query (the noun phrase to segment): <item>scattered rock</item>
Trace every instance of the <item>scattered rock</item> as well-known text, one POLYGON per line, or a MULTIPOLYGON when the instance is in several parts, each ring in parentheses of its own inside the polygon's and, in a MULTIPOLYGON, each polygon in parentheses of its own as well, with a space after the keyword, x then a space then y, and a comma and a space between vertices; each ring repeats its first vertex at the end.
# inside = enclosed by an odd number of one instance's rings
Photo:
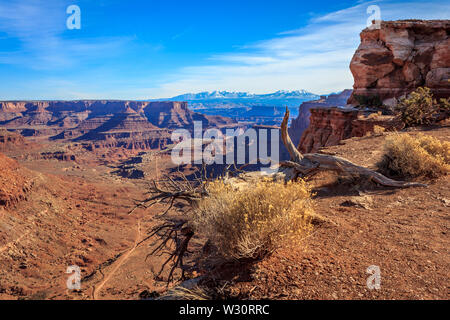
POLYGON ((445 198, 439 198, 439 200, 445 205, 443 206, 449 207, 450 205, 450 200, 445 198))
POLYGON ((352 206, 359 207, 364 209, 371 210, 371 206, 373 205, 373 199, 371 196, 365 195, 363 196, 355 196, 341 203, 341 206, 345 206, 348 207, 352 206))
POLYGON ((160 294, 158 292, 154 291, 151 292, 147 290, 145 290, 139 293, 139 298, 143 300, 152 299, 154 299, 160 297, 160 294))
POLYGON ((95 241, 99 243, 101 245, 107 245, 106 241, 104 239, 100 238, 95 238, 95 241))

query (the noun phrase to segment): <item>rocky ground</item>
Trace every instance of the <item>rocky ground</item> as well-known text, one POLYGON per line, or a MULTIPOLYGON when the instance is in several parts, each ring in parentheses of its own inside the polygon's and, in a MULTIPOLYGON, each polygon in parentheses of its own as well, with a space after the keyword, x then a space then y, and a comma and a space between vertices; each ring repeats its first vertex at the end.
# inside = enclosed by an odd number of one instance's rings
MULTIPOLYGON (((316 212, 325 218, 325 222, 315 227, 314 232, 305 239, 303 247, 280 250, 267 260, 257 263, 245 278, 224 285, 228 296, 250 299, 450 299, 449 269, 450 265, 449 236, 450 193, 448 176, 430 183, 428 188, 394 189, 378 188, 364 183, 340 181, 337 185, 335 176, 324 174, 311 179, 316 191, 316 212), (366 271, 370 265, 380 266, 381 290, 369 290, 366 283, 369 275, 366 271)), ((382 147, 385 135, 347 139, 339 145, 322 149, 322 152, 345 157, 358 164, 374 168, 382 153, 382 147)), ((450 127, 428 130, 424 133, 450 142, 450 127)), ((237 272, 235 276, 238 280, 243 275, 237 272)))
MULTIPOLYGON (((18 162, 2 156, 0 190, 15 190, 18 197, 10 197, 11 201, 0 205, 0 299, 136 299, 155 296, 165 291, 165 281, 155 281, 155 275, 163 261, 161 257, 148 256, 148 241, 141 242, 154 222, 151 217, 162 208, 128 214, 136 199, 142 199, 146 187, 145 182, 159 177, 169 169, 169 160, 165 154, 147 154, 142 162, 131 166, 147 172, 144 179, 127 179, 115 173, 126 161, 136 157, 136 153, 113 157, 111 162, 99 161, 100 153, 80 153, 84 160, 79 162, 66 158, 61 159, 36 157, 42 150, 51 146, 37 142, 30 147, 14 146, 4 149, 7 156, 14 157, 18 162), (66 290, 67 267, 74 264, 81 267, 82 286, 80 291, 66 290)), ((450 197, 448 176, 431 183, 428 188, 417 188, 398 190, 382 188, 354 181, 337 181, 330 173, 316 176, 311 180, 316 192, 316 212, 325 218, 304 241, 301 247, 279 250, 271 257, 254 265, 247 273, 242 270, 230 270, 226 280, 221 283, 227 296, 248 299, 449 299, 449 230, 450 197), (372 265, 379 266, 381 271, 381 290, 369 290, 365 284, 369 275, 365 270, 372 265)), ((343 156, 358 164, 373 167, 381 156, 385 134, 348 139, 339 145, 325 148, 322 152, 343 156)), ((450 142, 450 127, 440 127, 423 132, 450 142)))
MULTIPOLYGON (((106 298, 137 299, 142 291, 146 290, 151 292, 164 289, 164 283, 159 284, 153 280, 152 269, 161 264, 160 257, 144 260, 148 252, 147 242, 136 245, 144 236, 153 223, 151 219, 153 212, 136 212, 131 215, 127 214, 134 206, 136 198, 141 200, 146 189, 145 180, 126 179, 117 174, 117 166, 137 153, 111 149, 109 158, 95 152, 80 152, 80 161, 75 161, 68 157, 43 157, 42 152, 58 146, 35 142, 32 146, 11 144, 3 147, 9 157, 0 155, 0 299, 102 299, 106 298), (81 268, 82 285, 79 291, 67 291, 66 282, 69 276, 66 272, 67 266, 76 265, 81 268)), ((147 163, 148 179, 158 178, 155 172, 164 171, 166 161, 147 163)))

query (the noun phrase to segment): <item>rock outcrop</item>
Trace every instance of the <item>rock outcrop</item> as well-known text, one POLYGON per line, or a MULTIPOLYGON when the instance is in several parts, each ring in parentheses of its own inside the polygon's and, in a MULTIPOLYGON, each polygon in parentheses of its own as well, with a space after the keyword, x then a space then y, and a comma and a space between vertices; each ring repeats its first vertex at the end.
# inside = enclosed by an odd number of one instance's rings
MULTIPOLYGON (((378 30, 375 24, 369 28, 364 29, 361 34, 361 43, 353 57, 350 66, 351 71, 354 77, 354 89, 346 104, 353 105, 358 105, 357 96, 378 97, 384 105, 390 107, 394 105, 399 98, 408 94, 420 86, 425 86, 430 88, 436 98, 450 97, 450 20, 434 20, 430 21, 414 20, 403 20, 401 21, 382 21, 378 30)), ((302 105, 299 117, 293 121, 291 128, 292 136, 304 130, 298 147, 301 152, 314 152, 323 147, 335 145, 342 140, 354 137, 361 137, 374 130, 375 125, 383 127, 387 129, 398 128, 399 124, 394 122, 392 116, 386 116, 378 115, 369 117, 360 110, 349 106, 345 108, 330 108, 324 100, 315 102, 309 102, 302 105), (305 117, 310 114, 309 128, 303 130, 307 124, 305 117)))
POLYGON ((9 127, 24 127, 49 126, 64 128, 72 128, 81 124, 84 120, 97 119, 90 123, 101 123, 103 117, 108 118, 121 114, 128 114, 130 122, 134 119, 142 125, 142 119, 158 128, 184 128, 192 126, 193 121, 203 121, 204 125, 213 126, 217 126, 234 123, 234 121, 228 118, 217 116, 207 116, 191 111, 188 107, 186 102, 167 101, 159 102, 131 101, 34 101, 26 102, 22 101, 0 102, 0 124, 9 127))
POLYGON ((407 94, 420 86, 430 87, 437 98, 450 96, 450 20, 432 20, 428 21, 416 20, 403 20, 399 21, 382 21, 378 30, 375 24, 360 33, 361 42, 350 63, 350 68, 354 78, 354 91, 348 102, 350 104, 357 104, 356 95, 369 96, 378 96, 385 105, 393 106, 398 98, 407 94))
POLYGON ((305 130, 309 127, 311 114, 309 109, 320 107, 345 106, 347 101, 351 94, 353 90, 346 89, 339 93, 335 94, 331 94, 327 96, 322 96, 319 100, 308 101, 301 104, 299 108, 299 114, 297 118, 293 120, 289 129, 289 133, 293 142, 297 145, 299 143, 301 136, 305 130))
POLYGON ((19 134, 14 132, 10 132, 4 129, 0 128, 0 151, 4 151, 12 147, 20 147, 25 145, 26 143, 24 137, 19 134))
POLYGON ((336 145, 342 140, 348 139, 352 137, 361 137, 373 131, 375 126, 383 127, 387 130, 395 129, 398 124, 394 121, 394 117, 374 114, 368 116, 358 109, 350 107, 343 108, 329 107, 317 107, 310 110, 311 114, 310 121, 310 126, 304 131, 297 149, 303 153, 315 152, 324 147, 336 145))
POLYGON ((27 193, 32 187, 33 183, 27 170, 23 168, 14 160, 0 153, 0 207, 9 207, 14 205, 20 201, 26 199, 27 193))

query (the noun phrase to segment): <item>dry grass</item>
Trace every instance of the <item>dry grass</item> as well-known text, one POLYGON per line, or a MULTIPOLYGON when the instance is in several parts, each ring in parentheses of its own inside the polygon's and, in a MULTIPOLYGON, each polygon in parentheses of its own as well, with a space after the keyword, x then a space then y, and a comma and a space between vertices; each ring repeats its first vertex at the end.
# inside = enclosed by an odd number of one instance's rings
POLYGON ((192 216, 192 226, 199 233, 206 236, 217 249, 219 256, 226 259, 252 259, 261 258, 271 253, 278 248, 297 244, 311 229, 311 217, 313 213, 311 193, 305 182, 301 180, 297 182, 290 182, 286 184, 281 182, 259 182, 255 184, 248 184, 246 188, 237 189, 220 181, 213 182, 209 187, 210 196, 202 200, 192 216))
POLYGON ((203 301, 212 299, 208 292, 204 288, 197 286, 190 288, 186 288, 181 286, 177 286, 167 291, 167 292, 160 300, 190 300, 203 301))
POLYGON ((372 113, 371 113, 365 118, 368 119, 378 119, 381 115, 382 117, 382 112, 380 111, 372 113))
POLYGON ((386 128, 378 125, 374 125, 373 129, 373 133, 376 134, 381 134, 385 132, 386 130, 386 128))
POLYGON ((385 147, 385 153, 382 160, 379 164, 380 169, 392 175, 400 176, 406 178, 416 178, 420 177, 431 178, 436 178, 449 172, 450 168, 450 143, 439 140, 431 136, 420 134, 414 137, 408 134, 394 134, 386 138, 385 147))

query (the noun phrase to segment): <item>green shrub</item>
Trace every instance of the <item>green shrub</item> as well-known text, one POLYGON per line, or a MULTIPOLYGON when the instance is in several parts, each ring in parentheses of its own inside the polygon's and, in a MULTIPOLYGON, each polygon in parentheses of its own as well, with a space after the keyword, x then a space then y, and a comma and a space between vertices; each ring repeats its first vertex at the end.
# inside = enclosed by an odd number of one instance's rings
POLYGON ((441 99, 439 104, 434 99, 431 90, 425 87, 420 87, 414 91, 406 98, 401 99, 395 108, 395 112, 400 119, 406 126, 423 125, 430 124, 448 117, 449 115, 450 107, 449 99, 441 99))

